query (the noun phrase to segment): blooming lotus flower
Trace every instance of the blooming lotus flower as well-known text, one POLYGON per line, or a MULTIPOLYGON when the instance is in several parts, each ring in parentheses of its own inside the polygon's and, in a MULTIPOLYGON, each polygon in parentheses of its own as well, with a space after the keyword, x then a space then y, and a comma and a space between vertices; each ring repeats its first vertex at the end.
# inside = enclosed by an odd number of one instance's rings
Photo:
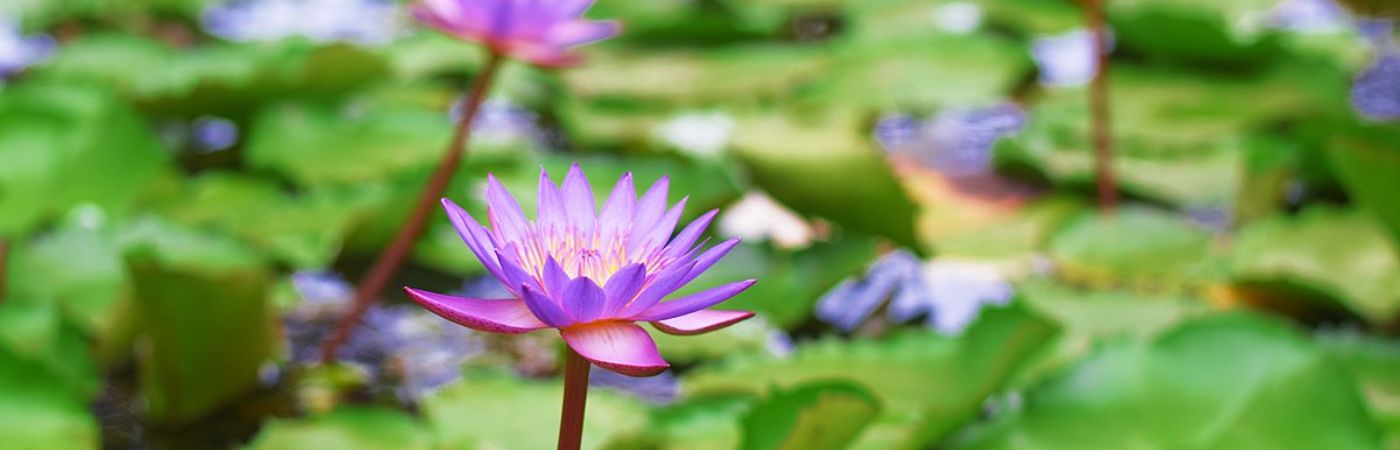
POLYGON ((406 288, 409 295, 423 307, 451 321, 479 331, 515 334, 556 327, 571 350, 595 364, 631 376, 653 376, 668 367, 647 331, 634 322, 644 321, 669 334, 690 335, 716 330, 752 317, 751 312, 707 309, 749 288, 756 280, 738 281, 674 299, 665 298, 716 263, 739 242, 735 238, 703 251, 696 242, 718 211, 709 211, 671 237, 687 199, 667 208, 668 179, 663 177, 637 200, 631 174, 624 175, 615 186, 600 213, 596 213, 593 192, 581 169, 574 164, 559 188, 542 169, 538 187, 538 217, 532 222, 525 217, 519 204, 494 176, 489 177, 487 190, 489 229, 479 224, 471 215, 447 199, 442 202, 456 230, 489 272, 502 281, 514 298, 502 299, 463 298, 406 288))
POLYGON ((619 33, 620 25, 613 21, 585 21, 580 17, 592 4, 594 0, 425 0, 411 7, 411 12, 417 19, 452 36, 481 43, 495 52, 542 66, 562 66, 576 62, 579 58, 569 50, 573 47, 609 38, 619 33))

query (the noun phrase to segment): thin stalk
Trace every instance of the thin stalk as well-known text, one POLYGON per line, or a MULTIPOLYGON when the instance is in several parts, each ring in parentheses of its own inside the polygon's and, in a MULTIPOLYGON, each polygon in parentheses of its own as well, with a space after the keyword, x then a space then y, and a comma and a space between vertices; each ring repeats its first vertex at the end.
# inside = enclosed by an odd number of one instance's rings
POLYGON ((1091 113, 1091 131, 1095 154, 1095 176, 1100 210, 1105 213, 1115 212, 1118 202, 1118 197, 1112 159, 1113 151, 1109 98, 1109 60, 1108 39, 1103 4, 1104 0, 1085 0, 1085 21, 1091 31, 1094 42, 1096 69, 1089 91, 1091 113))
POLYGON ((431 213, 437 209, 440 199, 465 155, 470 138, 471 126, 498 70, 502 61, 501 54, 492 51, 482 71, 474 81, 467 97, 464 111, 456 126, 450 145, 418 199, 414 208, 388 247, 382 251, 355 291, 350 312, 341 318, 332 333, 322 344, 321 350, 323 363, 335 362, 337 349, 347 340, 352 330, 403 263, 426 226, 431 213))
POLYGON ((578 450, 581 444, 583 423, 585 414, 589 375, 591 363, 579 355, 573 349, 568 349, 564 374, 565 382, 558 443, 558 450, 578 450))

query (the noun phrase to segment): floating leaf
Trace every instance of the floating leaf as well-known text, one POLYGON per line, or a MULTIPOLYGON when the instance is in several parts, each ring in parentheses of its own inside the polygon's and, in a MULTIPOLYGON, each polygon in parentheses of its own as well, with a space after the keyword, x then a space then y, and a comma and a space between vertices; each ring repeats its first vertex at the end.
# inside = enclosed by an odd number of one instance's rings
POLYGON ((789 387, 812 381, 845 380, 859 383, 877 397, 884 413, 852 448, 920 448, 939 439, 976 414, 983 400, 1002 385, 1025 359, 1034 353, 1056 332, 1053 325, 1014 306, 1008 309, 985 310, 975 324, 959 337, 948 337, 927 331, 903 333, 881 341, 847 341, 825 340, 800 346, 792 356, 735 355, 715 365, 698 368, 683 379, 683 390, 692 395, 744 392, 760 395, 772 386, 789 387))
POLYGON ((1393 319, 1400 310, 1400 260, 1382 228, 1367 215, 1352 211, 1315 207, 1305 211, 1296 218, 1276 217, 1256 222, 1239 233, 1230 260, 1235 282, 1283 294, 1302 288, 1305 292, 1292 292, 1310 299, 1320 293, 1322 300, 1335 302, 1366 319, 1378 323, 1393 319))
POLYGON ((1372 124, 1347 127, 1333 132, 1328 154, 1331 164, 1343 184, 1357 203, 1375 215, 1377 219, 1389 229, 1395 250, 1400 251, 1400 203, 1396 197, 1400 190, 1400 147, 1400 127, 1372 124))
POLYGON ((273 354, 276 322, 268 304, 272 279, 252 251, 217 237, 152 224, 146 230, 160 234, 146 235, 126 261, 132 274, 134 307, 136 314, 138 373, 148 415, 158 422, 178 423, 196 419, 244 395, 257 386, 259 366, 273 354))
POLYGON ((255 440, 248 446, 248 450, 291 450, 321 448, 326 449, 365 450, 391 448, 410 450, 426 450, 432 448, 426 428, 407 414, 397 410, 354 407, 345 407, 324 415, 298 420, 276 419, 266 424, 255 440))
MULTIPOLYGON (((559 428, 559 406, 563 393, 562 384, 524 381, 498 375, 466 376, 464 380, 426 397, 421 407, 438 445, 447 448, 552 448, 556 443, 557 435, 552 431, 559 428)), ((582 449, 605 449, 640 435, 646 423, 645 411, 637 404, 625 397, 620 397, 603 390, 595 390, 589 394, 586 419, 583 426, 582 449)))
POLYGON ((748 450, 805 449, 816 450, 838 450, 846 448, 879 413, 879 404, 873 396, 857 385, 827 382, 798 386, 791 389, 775 391, 769 398, 754 405, 744 418, 744 440, 741 448, 748 450))
POLYGON ((156 138, 136 112, 105 90, 94 85, 33 82, 0 91, 0 148, 6 149, 0 155, 0 236, 14 237, 77 204, 90 203, 111 211, 124 210, 164 167, 166 158, 156 138))
POLYGON ((971 438, 953 449, 1058 449, 1062 448, 1105 449, 1137 448, 1144 449, 1202 448, 1213 449, 1379 449, 1381 435, 1345 370, 1310 342, 1282 322, 1241 313, 1216 315, 1186 322, 1149 340, 1127 340, 1104 346, 1090 358, 1025 393, 1022 407, 1006 412, 971 434, 971 438))
POLYGON ((1176 290, 1183 286, 1204 281, 1214 269, 1210 251, 1210 237, 1179 216, 1143 208, 1124 208, 1112 215, 1085 212, 1069 222, 1054 238, 1050 245, 1049 252, 1061 274, 1066 277, 1100 286, 1122 283, 1165 291, 1176 290))

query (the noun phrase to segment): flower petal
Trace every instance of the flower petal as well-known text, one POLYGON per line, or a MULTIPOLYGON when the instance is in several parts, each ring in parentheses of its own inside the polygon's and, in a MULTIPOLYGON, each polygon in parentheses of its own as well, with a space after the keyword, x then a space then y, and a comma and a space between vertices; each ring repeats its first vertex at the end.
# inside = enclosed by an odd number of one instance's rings
POLYGON ((682 285, 693 280, 706 270, 712 266, 722 258, 736 246, 740 243, 740 238, 733 238, 717 245, 709 249, 702 253, 695 259, 695 263, 689 274, 681 281, 682 285))
POLYGON ((541 232, 549 232, 553 230, 562 230, 567 219, 563 197, 545 170, 541 167, 538 185, 536 222, 539 226, 541 232))
POLYGON ((621 23, 614 21, 583 21, 579 20, 557 25, 550 30, 548 39, 552 44, 562 47, 571 47, 599 41, 618 35, 621 31, 621 23))
POLYGON ((542 270, 543 286, 548 293, 552 296, 558 298, 563 295, 571 279, 553 256, 547 256, 545 265, 542 270))
POLYGON ((516 200, 505 188, 494 175, 488 175, 487 197, 488 203, 488 217, 494 231, 506 241, 519 241, 529 230, 528 222, 520 206, 516 200))
POLYGON ((585 234, 591 233, 597 212, 595 201, 591 188, 584 174, 578 164, 573 164, 566 177, 563 184, 563 197, 569 223, 585 234))
POLYGON ((658 303, 661 299, 670 294, 683 285, 683 280, 692 271, 693 263, 675 264, 668 266, 652 276, 646 283, 641 293, 624 306, 621 316, 628 316, 645 311, 658 303))
POLYGON ((711 210, 690 223, 668 243, 664 253, 665 258, 676 258, 691 250, 691 248, 709 225, 717 214, 719 210, 711 210))
POLYGON ((539 280, 522 268, 520 263, 516 258, 516 243, 511 243, 497 252, 497 258, 500 265, 506 288, 519 296, 519 286, 527 286, 533 288, 538 291, 544 288, 539 284, 539 280))
POLYGON ((633 263, 615 272, 606 282, 603 289, 607 300, 601 317, 613 317, 640 292, 646 277, 646 266, 641 263, 633 263))
POLYGON ((522 300, 529 310, 541 321, 553 327, 560 328, 569 326, 577 323, 554 299, 537 290, 527 286, 520 287, 522 300))
POLYGON ((665 370, 669 365, 661 356, 654 342, 646 331, 636 324, 625 322, 606 323, 587 325, 561 330, 561 334, 566 343, 578 354, 601 367, 627 375, 640 377, 656 375, 665 370))
POLYGON ((646 228, 639 234, 634 234, 633 241, 636 245, 629 248, 629 253, 645 257, 650 257, 655 254, 654 251, 661 249, 670 238, 689 198, 685 197, 667 211, 660 219, 646 228), (640 235, 640 240, 636 239, 640 235))
POLYGON ((443 198, 441 202, 448 215, 451 222, 459 235, 487 270, 499 279, 506 281, 497 262, 494 245, 490 238, 489 233, 468 213, 449 199, 443 198))
POLYGON ((599 217, 599 234, 604 240, 604 246, 610 246, 611 240, 620 237, 620 233, 627 230, 632 221, 636 202, 636 196, 631 172, 624 174, 618 181, 605 204, 599 217))
POLYGON ((472 329, 485 332, 509 334, 517 334, 550 327, 535 316, 522 300, 512 299, 492 300, 458 297, 441 294, 405 287, 405 290, 413 300, 428 310, 450 321, 472 329))
POLYGON ((651 322, 657 329, 669 334, 682 335, 689 335, 700 334, 724 328, 752 317, 753 313, 748 311, 726 310, 707 310, 698 311, 668 319, 651 322))
POLYGON ((569 282, 564 291, 563 295, 557 298, 561 303, 567 313, 577 321, 583 323, 591 322, 598 319, 605 307, 606 297, 602 288, 588 277, 581 276, 569 282))
POLYGON ((738 294, 754 284, 756 280, 751 279, 727 284, 669 301, 659 303, 632 317, 640 321, 655 321, 669 319, 699 311, 724 301, 738 294))
MULTIPOLYGON (((669 184, 669 177, 663 176, 653 184, 637 203, 634 216, 631 221, 633 230, 647 230, 665 214, 669 184)), ((634 233, 632 237, 636 240, 641 233, 634 233)))

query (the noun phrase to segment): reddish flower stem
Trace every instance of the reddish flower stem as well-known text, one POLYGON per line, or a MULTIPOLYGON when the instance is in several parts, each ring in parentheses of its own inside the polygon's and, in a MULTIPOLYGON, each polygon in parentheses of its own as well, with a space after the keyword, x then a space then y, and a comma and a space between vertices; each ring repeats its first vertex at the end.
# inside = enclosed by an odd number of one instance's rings
POLYGON ((573 349, 568 349, 564 374, 565 382, 558 443, 558 450, 578 450, 581 444, 583 423, 585 414, 589 375, 591 363, 579 355, 573 349))
POLYGON ((466 99, 465 108, 455 130, 450 144, 411 213, 398 232, 389 247, 382 251, 372 267, 359 284, 354 295, 350 312, 341 318, 330 336, 322 343, 321 354, 323 363, 335 362, 337 349, 347 340, 351 332, 377 296, 385 287, 410 253, 414 244, 425 228, 431 213, 437 209, 441 198, 466 153, 473 122, 502 61, 500 53, 491 52, 480 74, 475 79, 466 99))
POLYGON ((1086 25, 1090 28, 1094 42, 1093 48, 1095 53, 1096 69, 1089 91, 1091 122, 1091 130, 1095 154, 1095 176, 1100 210, 1105 213, 1112 213, 1117 209, 1118 197, 1115 176, 1113 168, 1113 147, 1110 119, 1109 88, 1108 84, 1109 68, 1108 40, 1103 3, 1107 0, 1085 0, 1084 10, 1086 25))

